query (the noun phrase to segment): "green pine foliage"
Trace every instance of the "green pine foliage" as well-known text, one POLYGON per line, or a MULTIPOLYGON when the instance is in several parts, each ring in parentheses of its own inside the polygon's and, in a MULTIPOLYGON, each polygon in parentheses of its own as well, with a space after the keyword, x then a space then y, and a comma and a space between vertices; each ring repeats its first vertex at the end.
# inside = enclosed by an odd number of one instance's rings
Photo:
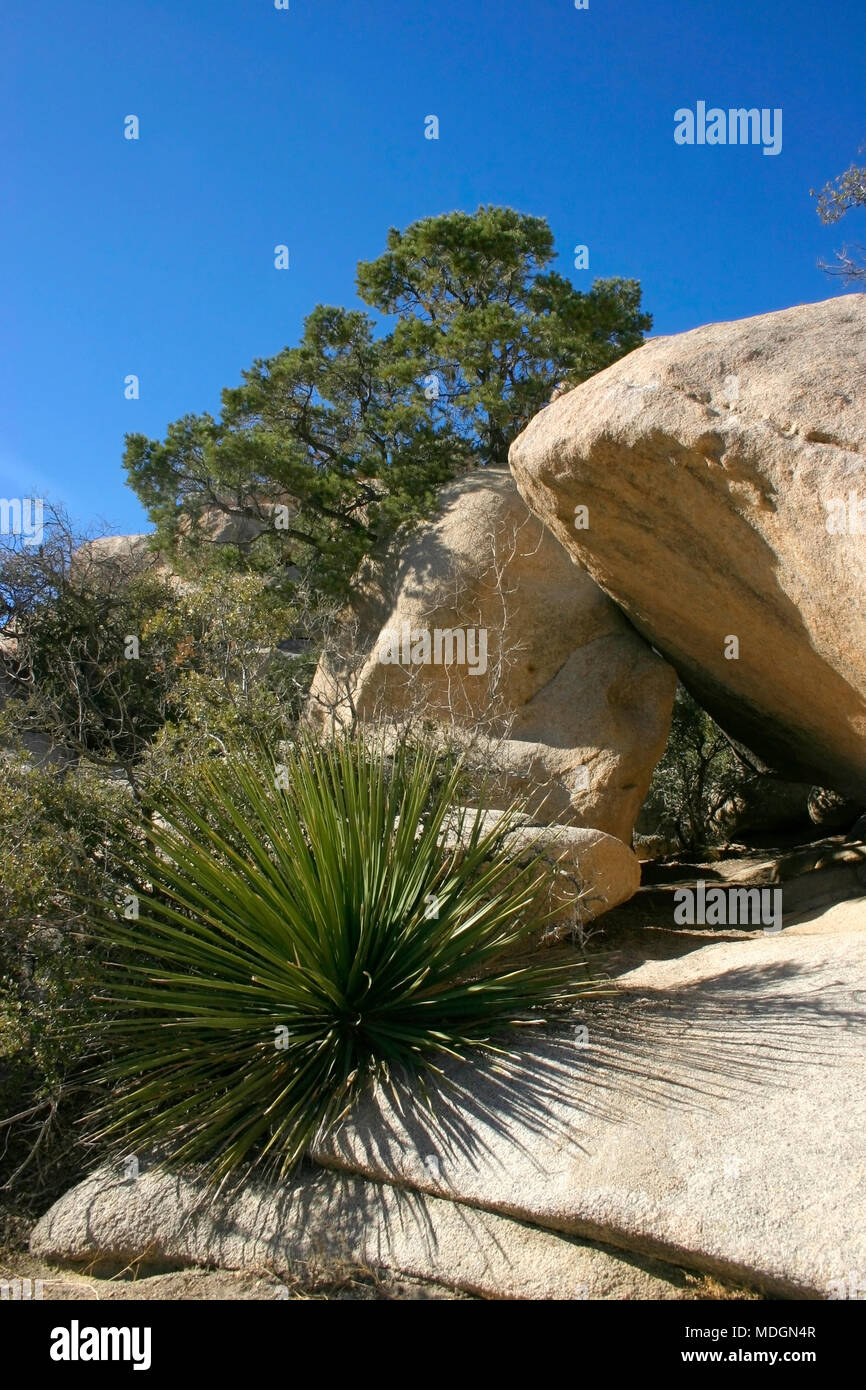
POLYGON ((453 212, 389 231, 384 255, 358 265, 358 293, 386 322, 360 311, 319 305, 307 317, 300 343, 253 363, 238 387, 223 390, 221 415, 188 415, 170 425, 163 441, 129 434, 124 459, 129 481, 154 521, 161 546, 188 550, 204 537, 214 512, 263 518, 261 535, 242 543, 242 562, 303 581, 316 596, 342 600, 361 561, 432 509, 442 484, 472 466, 505 466, 510 443, 561 383, 578 384, 639 345, 652 320, 642 309, 639 282, 619 278, 598 280, 584 293, 551 268, 557 254, 547 220, 488 205, 471 214, 453 212))

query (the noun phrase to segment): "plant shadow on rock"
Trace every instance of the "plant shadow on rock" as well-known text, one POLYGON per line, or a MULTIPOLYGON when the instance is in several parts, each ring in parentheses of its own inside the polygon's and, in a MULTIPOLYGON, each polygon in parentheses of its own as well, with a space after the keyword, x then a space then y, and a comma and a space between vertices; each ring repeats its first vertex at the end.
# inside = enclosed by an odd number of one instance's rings
POLYGON ((758 1098, 767 1087, 785 1089, 804 1068, 831 1068, 840 1064, 839 1030, 852 1030, 866 1020, 866 1010, 836 999, 832 986, 813 994, 807 967, 791 962, 735 969, 675 990, 624 991, 610 1000, 588 1000, 579 1015, 592 1040, 585 1049, 574 1041, 575 1023, 556 1023, 553 1037, 534 1037, 520 1056, 503 1065, 482 1059, 450 1066, 434 1097, 422 1105, 410 1084, 393 1082, 360 1099, 349 1118, 315 1151, 316 1158, 376 1174, 382 1170, 424 1186, 424 1154, 438 1155, 445 1170, 449 1159, 466 1159, 474 1170, 487 1163, 500 1164, 509 1150, 540 1172, 564 1149, 579 1155, 603 1126, 640 1127, 639 1106, 666 1111, 713 1111, 737 1099, 758 1098))

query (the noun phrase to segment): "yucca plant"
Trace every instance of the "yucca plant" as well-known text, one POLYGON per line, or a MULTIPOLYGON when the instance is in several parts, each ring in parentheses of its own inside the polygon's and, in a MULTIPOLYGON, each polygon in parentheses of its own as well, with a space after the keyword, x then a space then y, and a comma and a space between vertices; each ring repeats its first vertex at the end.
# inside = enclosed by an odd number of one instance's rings
POLYGON ((476 1047, 507 1053, 502 1034, 507 1025, 543 1020, 542 1009, 585 993, 589 984, 573 966, 541 964, 520 954, 539 927, 538 901, 546 876, 538 861, 520 870, 502 851, 514 808, 485 834, 483 817, 454 811, 462 771, 457 762, 443 769, 433 749, 403 748, 388 753, 347 737, 324 746, 303 739, 276 764, 267 754, 234 756, 202 772, 198 804, 167 792, 145 837, 130 839, 128 851, 139 916, 130 922, 114 911, 102 912, 96 930, 107 965, 95 1005, 102 1014, 104 1058, 96 1068, 108 1096, 98 1116, 98 1137, 133 1148, 152 1147, 222 1178, 243 1162, 266 1162, 285 1174, 371 1080, 408 1072, 421 1076, 476 1047))

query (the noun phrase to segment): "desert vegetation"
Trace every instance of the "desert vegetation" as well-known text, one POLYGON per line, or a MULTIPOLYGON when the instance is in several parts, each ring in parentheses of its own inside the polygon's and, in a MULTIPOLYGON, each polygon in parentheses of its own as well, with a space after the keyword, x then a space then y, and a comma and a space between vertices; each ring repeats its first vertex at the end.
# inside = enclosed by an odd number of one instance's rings
MULTIPOLYGON (((25 1224, 101 1160, 145 1152, 216 1183, 255 1171, 284 1179, 369 1089, 407 1079, 423 1101, 457 1062, 513 1060, 526 1036, 600 991, 584 949, 582 857, 598 856, 593 914, 634 895, 641 875, 629 838, 645 791, 640 831, 670 855, 713 858, 766 781, 766 766, 715 720, 650 644, 590 568, 571 573, 572 497, 546 530, 505 471, 513 442, 559 397, 638 347, 652 324, 634 279, 599 280, 584 294, 550 268, 556 251, 546 221, 490 205, 390 230, 384 254, 357 267, 358 295, 373 313, 318 304, 306 318, 300 343, 257 361, 223 394, 220 416, 184 415, 159 439, 128 433, 123 465, 155 529, 146 537, 79 535, 60 506, 50 506, 39 545, 7 536, 0 557, 0 906, 0 1154, 8 1220, 25 1224), (484 635, 484 671, 432 673, 428 657, 390 686, 372 662, 390 583, 416 534, 424 534, 400 599, 423 601, 450 638, 457 613, 484 635), (449 540, 433 530, 448 483, 498 473, 475 512, 459 495, 449 540), (578 927, 546 937, 553 883, 567 878, 578 927), (532 813, 565 834, 538 845, 526 795, 489 795, 498 773, 503 783, 542 787, 532 813), (537 631, 553 612, 558 648, 537 631)), ((820 196, 819 213, 831 222, 859 201, 862 171, 853 168, 820 196)))
POLYGON ((556 387, 582 380, 638 344, 651 323, 634 280, 599 281, 585 294, 550 269, 554 241, 545 220, 489 206, 391 230, 383 256, 358 266, 358 292, 385 321, 384 332, 364 313, 320 305, 309 314, 300 344, 252 365, 239 386, 224 390, 221 417, 185 416, 159 440, 127 436, 124 466, 156 529, 127 548, 77 533, 60 505, 50 505, 39 547, 6 536, 0 566, 5 770, 0 797, 4 930, 1 938, 4 1187, 16 1208, 36 1211, 98 1156, 110 1134, 122 1145, 146 1134, 222 1172, 260 1150, 287 1166, 361 1084, 391 1066, 435 1066, 437 1056, 497 1043, 503 1025, 569 993, 559 970, 508 963, 538 928, 537 875, 510 864, 502 848, 510 817, 482 834, 483 812, 449 850, 441 833, 468 772, 460 760, 425 750, 423 720, 404 749, 376 755, 359 742, 312 747, 300 724, 315 665, 324 651, 351 649, 356 620, 351 580, 363 562, 375 568, 434 505, 442 483, 470 469, 504 464, 510 442, 556 387), (198 1015, 197 988, 212 1000, 212 1033, 200 1015, 198 1043, 184 1073, 172 1049, 198 1015), (365 991, 380 1023, 361 1038, 346 1022, 365 991), (134 890, 142 895, 142 916, 130 924, 119 907, 134 890), (269 772, 284 748, 287 788, 275 792, 269 772), (289 1029, 286 1052, 274 1050, 274 1026, 289 1029), (427 915, 431 894, 442 900, 440 916, 427 915))

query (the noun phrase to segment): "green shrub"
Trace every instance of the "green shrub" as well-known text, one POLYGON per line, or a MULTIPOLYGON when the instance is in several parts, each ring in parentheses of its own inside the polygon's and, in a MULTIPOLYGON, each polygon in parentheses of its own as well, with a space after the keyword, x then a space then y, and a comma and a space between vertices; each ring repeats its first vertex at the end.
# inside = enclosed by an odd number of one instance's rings
POLYGON ((74 776, 52 766, 39 767, 7 749, 0 781, 0 1187, 7 1210, 28 1217, 39 1213, 86 1168, 87 1155, 80 1143, 80 1122, 92 1105, 91 1084, 84 1081, 82 1059, 92 1047, 93 1037, 85 1022, 91 1015, 90 959, 82 941, 78 902, 82 894, 109 894, 113 874, 121 874, 117 837, 124 821, 135 815, 131 797, 125 787, 90 770, 74 776))
POLYGON ((237 756, 202 769, 199 805, 168 791, 145 843, 130 839, 129 859, 140 904, 138 920, 127 922, 103 912, 98 935, 112 961, 96 1007, 106 1012, 98 1077, 114 1091, 98 1117, 98 1137, 133 1149, 156 1146, 181 1163, 200 1163, 217 1178, 251 1158, 287 1173, 319 1131, 333 1123, 367 1083, 390 1075, 441 1071, 442 1062, 477 1047, 501 1053, 504 1026, 541 1019, 543 1006, 566 1002, 589 988, 572 966, 542 965, 519 956, 539 924, 533 914, 543 879, 538 862, 521 871, 501 853, 513 812, 485 835, 480 816, 462 824, 453 849, 454 803, 462 774, 458 764, 442 775, 435 751, 403 748, 388 756, 352 739, 321 747, 305 740, 288 751, 283 764, 237 756))
POLYGON ((682 685, 676 693, 671 730, 665 751, 655 770, 652 783, 638 822, 638 833, 660 834, 689 851, 701 850, 723 841, 725 832, 720 813, 727 802, 742 794, 755 779, 753 770, 748 767, 720 728, 682 685))
POLYGON ((119 559, 104 558, 90 545, 77 546, 59 521, 47 529, 49 542, 34 556, 0 545, 0 680, 6 700, 0 716, 0 742, 28 737, 84 764, 122 773, 137 797, 145 797, 150 780, 173 779, 183 767, 228 740, 281 735, 299 715, 311 678, 315 655, 299 660, 279 651, 278 643, 306 621, 296 608, 285 603, 266 574, 203 571, 179 585, 155 565, 155 556, 144 550, 119 559))

